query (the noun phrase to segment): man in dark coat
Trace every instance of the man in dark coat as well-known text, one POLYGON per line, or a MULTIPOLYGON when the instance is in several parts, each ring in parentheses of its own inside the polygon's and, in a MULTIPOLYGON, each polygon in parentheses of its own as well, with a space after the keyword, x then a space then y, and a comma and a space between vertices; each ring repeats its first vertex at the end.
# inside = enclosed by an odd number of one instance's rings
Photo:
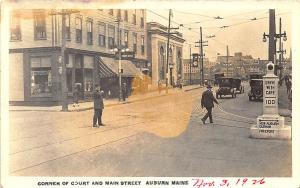
POLYGON ((93 123, 93 127, 97 127, 96 123, 97 123, 98 120, 98 126, 105 126, 102 123, 102 112, 104 108, 103 99, 103 93, 104 92, 100 91, 100 87, 99 85, 95 85, 95 90, 93 94, 94 104, 94 110, 93 123))
POLYGON ((218 103, 218 102, 215 98, 211 90, 212 89, 211 85, 207 85, 207 90, 202 93, 201 104, 202 109, 204 106, 207 110, 207 114, 206 112, 205 116, 201 119, 203 123, 204 125, 206 120, 209 116, 210 122, 211 123, 213 123, 212 114, 212 109, 214 106, 214 101, 217 105, 218 103))
POLYGON ((126 83, 123 83, 122 86, 122 95, 123 101, 125 101, 127 97, 127 87, 126 83))

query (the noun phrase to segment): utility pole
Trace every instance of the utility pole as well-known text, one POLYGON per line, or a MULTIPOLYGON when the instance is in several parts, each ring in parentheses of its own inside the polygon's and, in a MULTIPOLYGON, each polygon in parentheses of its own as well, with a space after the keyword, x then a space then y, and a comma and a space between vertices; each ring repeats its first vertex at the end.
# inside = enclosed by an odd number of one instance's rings
POLYGON ((203 87, 204 83, 204 63, 203 65, 204 58, 203 47, 208 46, 207 44, 203 44, 209 42, 207 41, 203 41, 202 28, 201 26, 200 29, 200 40, 194 43, 199 43, 199 45, 195 47, 199 47, 199 55, 201 59, 200 72, 199 70, 200 76, 199 74, 200 78, 199 76, 200 81, 200 85, 202 85, 203 87))
POLYGON ((171 17, 171 9, 169 9, 169 17, 168 21, 167 40, 167 55, 166 70, 166 93, 168 93, 168 87, 169 73, 168 68, 169 70, 169 49, 170 37, 170 33, 171 17))
POLYGON ((226 63, 227 67, 226 65, 227 69, 227 74, 226 72, 227 75, 226 76, 228 77, 228 64, 229 64, 228 60, 229 56, 228 58, 229 54, 228 45, 226 47, 226 52, 227 50, 226 55, 227 53, 226 58, 226 63))
POLYGON ((120 18, 119 16, 117 21, 118 27, 118 48, 117 46, 118 50, 118 72, 119 76, 118 74, 119 78, 119 102, 121 101, 122 95, 122 70, 121 55, 122 57, 121 52, 120 36, 120 18))
MULTIPOLYGON (((171 72, 172 71, 171 67, 169 63, 169 57, 170 35, 172 34, 176 34, 176 32, 171 33, 170 31, 174 29, 179 29, 178 27, 176 28, 171 28, 171 21, 172 11, 173 10, 169 9, 169 17, 168 21, 167 38, 167 54, 166 71, 166 93, 168 93, 168 86, 169 78, 170 80, 171 81, 171 79, 169 77, 169 75, 173 72, 171 72), (170 66, 170 74, 169 73, 169 68, 170 66)), ((170 83, 171 85, 172 83, 170 81, 170 83)))
POLYGON ((53 11, 49 14, 52 15, 61 15, 62 17, 62 32, 61 30, 62 35, 61 50, 61 55, 59 60, 59 64, 61 64, 61 99, 62 111, 68 111, 68 104, 67 93, 66 76, 66 62, 65 58, 66 40, 66 15, 69 15, 73 13, 77 13, 80 11, 69 9, 71 10, 68 10, 62 9, 61 12, 53 11))
POLYGON ((191 71, 192 67, 192 57, 191 48, 191 44, 189 44, 190 54, 190 61, 189 68, 190 66, 189 71, 189 81, 191 86, 192 84, 192 76, 191 78, 192 74, 191 76, 192 69, 191 71))
POLYGON ((65 12, 66 11, 62 10, 62 39, 61 54, 62 72, 62 83, 61 81, 62 87, 62 111, 68 111, 68 101, 67 96, 66 79, 66 68, 65 55, 66 37, 66 17, 65 12))

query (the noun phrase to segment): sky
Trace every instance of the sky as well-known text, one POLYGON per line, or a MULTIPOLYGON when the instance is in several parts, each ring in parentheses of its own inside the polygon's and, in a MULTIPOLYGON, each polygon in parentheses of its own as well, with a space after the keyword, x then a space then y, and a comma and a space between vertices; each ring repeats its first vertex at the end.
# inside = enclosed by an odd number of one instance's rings
MULTIPOLYGON (((229 55, 234 55, 235 52, 241 52, 245 55, 252 55, 253 58, 268 59, 268 42, 262 42, 264 32, 269 33, 269 9, 260 9, 252 10, 254 9, 231 10, 211 10, 172 9, 173 16, 172 18, 172 27, 177 27, 181 24, 183 24, 178 31, 183 33, 183 37, 186 41, 184 45, 184 58, 189 58, 189 44, 192 44, 192 53, 196 53, 200 51, 195 46, 195 41, 199 40, 200 36, 199 26, 202 26, 203 40, 208 42, 208 46, 204 48, 205 57, 209 58, 211 61, 215 61, 218 53, 221 55, 226 55, 226 45, 228 45, 229 51, 229 55), (211 35, 215 35, 215 38, 206 38, 211 35), (218 16, 224 19, 216 19, 213 17, 218 17, 218 16), (219 28, 223 26, 230 26, 225 28, 219 28), (254 18, 257 20, 250 20, 254 18)), ((286 31, 287 35, 287 41, 283 42, 284 49, 286 49, 285 57, 289 57, 291 45, 291 26, 292 16, 291 11, 275 9, 276 19, 276 32, 279 33, 279 19, 281 16, 282 24, 282 31, 286 31)), ((155 21, 167 26, 168 20, 167 20, 169 11, 166 9, 148 9, 147 14, 147 21, 155 21)))

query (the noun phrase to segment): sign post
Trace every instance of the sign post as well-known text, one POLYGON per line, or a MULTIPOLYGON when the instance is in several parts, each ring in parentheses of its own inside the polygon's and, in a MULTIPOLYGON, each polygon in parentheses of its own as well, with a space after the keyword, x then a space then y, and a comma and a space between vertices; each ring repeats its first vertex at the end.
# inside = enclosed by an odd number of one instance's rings
POLYGON ((267 74, 263 78, 263 115, 257 117, 257 124, 252 126, 250 130, 250 136, 253 138, 280 139, 291 139, 291 126, 284 126, 284 117, 280 116, 278 113, 278 77, 274 73, 274 64, 271 62, 267 64, 267 74))

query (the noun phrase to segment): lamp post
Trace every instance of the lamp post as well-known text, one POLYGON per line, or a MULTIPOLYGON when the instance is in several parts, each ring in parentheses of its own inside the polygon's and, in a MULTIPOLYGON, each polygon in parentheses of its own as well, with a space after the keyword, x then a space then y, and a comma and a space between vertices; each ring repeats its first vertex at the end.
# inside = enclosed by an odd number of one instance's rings
MULTIPOLYGON (((286 31, 285 30, 282 34, 281 32, 281 28, 280 30, 280 33, 279 34, 275 34, 274 37, 274 39, 270 39, 271 35, 270 37, 270 34, 266 34, 264 31, 263 36, 263 42, 267 42, 267 38, 268 36, 269 40, 274 40, 276 43, 277 39, 277 37, 280 41, 281 44, 281 38, 283 38, 283 41, 286 41, 287 39, 286 31)), ((277 75, 277 72, 278 66, 276 62, 275 64, 276 60, 276 54, 275 52, 277 52, 275 48, 274 55, 275 56, 274 60, 274 64, 275 66, 274 70, 274 74, 277 75)), ((281 53, 282 49, 281 50, 281 45, 280 43, 280 48, 279 52, 281 53)), ((281 19, 280 21, 280 26, 281 24, 281 19)))
POLYGON ((119 85, 119 101, 121 101, 122 95, 122 72, 123 74, 122 65, 122 53, 129 52, 129 49, 127 48, 116 47, 111 50, 113 52, 115 52, 115 57, 118 58, 118 69, 119 85))

